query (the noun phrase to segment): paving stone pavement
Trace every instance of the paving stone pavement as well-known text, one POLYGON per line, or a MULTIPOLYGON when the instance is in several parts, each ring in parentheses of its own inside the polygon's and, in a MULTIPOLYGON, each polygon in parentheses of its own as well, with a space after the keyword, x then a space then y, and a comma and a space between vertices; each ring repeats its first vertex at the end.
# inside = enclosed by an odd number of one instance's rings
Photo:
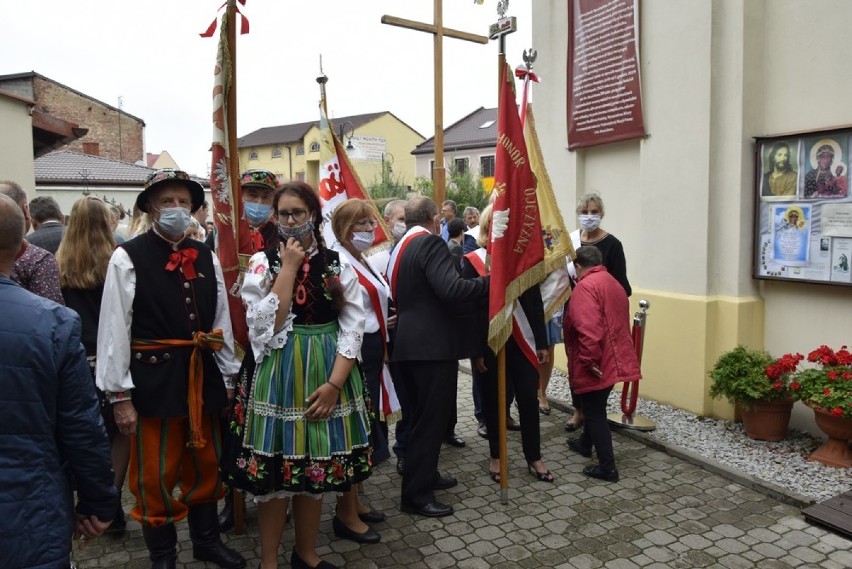
MULTIPOLYGON (((554 408, 551 416, 541 416, 542 450, 545 462, 556 477, 555 485, 537 481, 528 473, 521 453, 519 433, 509 432, 510 479, 509 502, 501 505, 499 487, 487 477, 487 441, 477 436, 470 391, 470 376, 460 371, 457 433, 467 441, 466 448, 443 447, 441 457, 441 472, 458 477, 459 486, 437 493, 438 499, 454 506, 455 515, 432 520, 399 512, 399 480, 393 459, 379 466, 365 485, 365 500, 388 515, 387 521, 374 526, 383 536, 380 544, 362 545, 336 538, 330 528, 334 498, 326 496, 317 552, 329 562, 352 569, 404 567, 408 569, 457 567, 470 569, 551 567, 561 569, 704 568, 852 568, 852 542, 803 520, 799 510, 725 478, 615 432, 613 438, 621 482, 612 484, 586 478, 580 470, 592 462, 568 450, 562 426, 567 416, 554 408)), ((139 524, 131 521, 123 539, 103 537, 72 556, 80 569, 113 567, 132 569, 150 567, 139 524)), ((244 555, 250 568, 258 567, 260 550, 255 506, 248 502, 246 515, 247 529, 244 535, 225 534, 225 541, 244 555)), ((179 568, 196 569, 216 566, 193 560, 186 522, 179 523, 179 568)), ((288 526, 280 552, 280 567, 288 567, 294 537, 288 526)), ((130 509, 130 496, 124 491, 125 511, 130 509)))

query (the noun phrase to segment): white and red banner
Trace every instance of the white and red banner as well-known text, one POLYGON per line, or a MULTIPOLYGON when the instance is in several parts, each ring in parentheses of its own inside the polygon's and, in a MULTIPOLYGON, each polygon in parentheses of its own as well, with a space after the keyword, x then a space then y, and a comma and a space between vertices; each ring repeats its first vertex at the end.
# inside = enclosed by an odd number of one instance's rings
POLYGON ((488 251, 491 259, 488 344, 496 354, 512 332, 512 314, 515 301, 523 292, 542 281, 547 276, 535 176, 532 171, 514 93, 514 76, 507 65, 502 72, 498 116, 498 131, 495 166, 494 202, 488 251))
MULTIPOLYGON (((327 246, 331 246, 336 240, 332 231, 330 221, 334 211, 339 204, 350 198, 358 198, 369 202, 375 208, 368 192, 361 183, 329 121, 322 101, 320 105, 320 164, 318 190, 322 207, 323 227, 323 236, 327 246)), ((388 237, 390 233, 381 215, 375 209, 375 218, 378 223, 375 232, 373 246, 364 253, 370 255, 384 247, 389 247, 391 243, 388 237)))

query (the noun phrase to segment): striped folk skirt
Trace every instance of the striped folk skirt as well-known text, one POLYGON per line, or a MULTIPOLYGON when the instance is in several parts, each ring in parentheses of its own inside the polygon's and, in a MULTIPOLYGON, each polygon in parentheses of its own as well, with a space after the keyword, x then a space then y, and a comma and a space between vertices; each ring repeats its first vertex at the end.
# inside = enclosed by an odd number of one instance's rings
POLYGON ((348 490, 352 484, 368 478, 371 469, 370 423, 363 376, 358 365, 354 366, 338 397, 337 404, 329 420, 309 421, 303 417, 307 409, 306 398, 329 379, 337 354, 338 325, 336 321, 320 325, 295 325, 284 347, 273 351, 256 366, 250 354, 246 357, 239 377, 224 444, 222 463, 224 478, 229 484, 259 496, 280 492, 301 493, 317 493, 348 490))

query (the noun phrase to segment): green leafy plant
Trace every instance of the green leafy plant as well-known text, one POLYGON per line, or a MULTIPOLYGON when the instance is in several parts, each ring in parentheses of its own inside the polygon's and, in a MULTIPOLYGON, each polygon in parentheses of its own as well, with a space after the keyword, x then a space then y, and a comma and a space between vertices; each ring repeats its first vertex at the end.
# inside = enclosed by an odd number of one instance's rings
MULTIPOLYGON (((844 345, 837 352, 824 345, 808 354, 807 361, 815 366, 800 369, 799 365, 805 358, 800 354, 785 354, 776 363, 782 374, 788 376, 790 389, 793 397, 812 407, 819 407, 837 417, 852 419, 852 355, 844 345)), ((767 369, 767 375, 776 370, 767 369)))
POLYGON ((747 348, 739 344, 737 347, 721 355, 708 375, 712 380, 709 392, 713 398, 718 399, 724 397, 733 404, 739 404, 746 408, 750 408, 752 401, 769 401, 790 396, 790 391, 788 386, 785 382, 771 379, 767 376, 766 369, 775 361, 768 352, 747 348))

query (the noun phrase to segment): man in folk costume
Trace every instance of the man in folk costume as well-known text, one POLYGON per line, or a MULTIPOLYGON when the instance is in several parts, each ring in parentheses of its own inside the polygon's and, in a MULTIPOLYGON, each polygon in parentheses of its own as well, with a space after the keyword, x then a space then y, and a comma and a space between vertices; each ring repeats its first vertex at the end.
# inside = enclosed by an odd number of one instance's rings
POLYGON ((455 478, 442 478, 437 469, 441 445, 445 438, 456 396, 458 360, 470 356, 461 348, 468 329, 464 321, 446 316, 448 303, 459 305, 485 299, 488 294, 488 277, 462 280, 447 246, 440 237, 437 205, 428 198, 419 196, 409 201, 405 208, 405 219, 408 230, 392 253, 388 270, 388 276, 397 310, 397 329, 392 361, 398 362, 404 384, 402 407, 410 419, 408 447, 417 451, 407 453, 402 482, 401 511, 431 517, 452 515, 453 507, 435 501, 434 490, 450 488, 456 484, 455 478))
POLYGON ((227 404, 233 377, 240 367, 233 351, 233 340, 222 269, 215 255, 199 242, 186 238, 191 212, 203 205, 203 188, 183 171, 165 168, 149 175, 135 205, 153 218, 151 230, 120 245, 111 257, 105 282, 98 333, 97 384, 112 401, 118 430, 132 436, 129 487, 137 502, 130 515, 141 523, 153 568, 175 568, 177 535, 174 523, 187 517, 194 558, 228 568, 244 568, 246 560, 220 541, 215 502, 223 495, 218 469, 221 436, 218 414, 227 404), (180 499, 173 498, 174 486, 180 485, 180 499))

